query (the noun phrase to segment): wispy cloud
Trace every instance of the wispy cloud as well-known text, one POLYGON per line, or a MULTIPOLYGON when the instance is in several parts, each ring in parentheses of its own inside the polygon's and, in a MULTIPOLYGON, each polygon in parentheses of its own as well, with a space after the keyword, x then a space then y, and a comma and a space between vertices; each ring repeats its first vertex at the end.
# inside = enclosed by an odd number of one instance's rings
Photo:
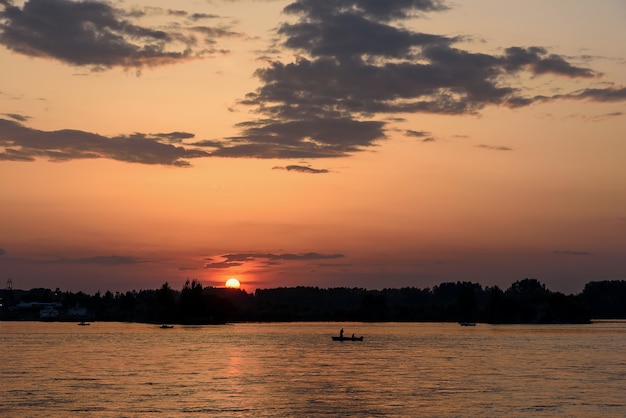
POLYGON ((512 151, 513 149, 507 146, 497 146, 481 144, 476 146, 479 148, 486 149, 486 150, 501 151, 512 151))
POLYGON ((428 137, 432 134, 430 132, 424 131, 406 130, 405 133, 406 136, 410 137, 423 138, 428 137))
POLYGON ((626 87, 620 87, 594 88, 583 89, 566 95, 556 96, 559 98, 567 98, 581 100, 587 100, 601 102, 620 102, 626 100, 626 87))
POLYGON ((265 253, 233 253, 220 256, 221 260, 217 261, 211 258, 207 258, 205 268, 212 269, 223 269, 233 267, 237 267, 249 262, 259 261, 275 265, 282 261, 296 261, 294 262, 317 260, 323 260, 343 258, 343 254, 324 254, 311 252, 309 253, 299 254, 285 253, 281 254, 265 253))
POLYGON ((296 165, 289 165, 287 166, 276 166, 272 168, 275 170, 282 170, 293 171, 302 173, 315 174, 327 173, 330 171, 326 169, 316 169, 308 166, 296 165))
POLYGON ((601 114, 596 115, 580 114, 575 114, 570 117, 575 118, 579 118, 587 121, 596 122, 601 122, 613 118, 618 117, 622 117, 626 115, 626 113, 617 111, 616 112, 612 112, 601 114))
POLYGON ((436 138, 432 136, 430 132, 424 131, 407 130, 404 132, 406 136, 416 138, 420 138, 423 143, 435 142, 436 138))
POLYGON ((25 122, 29 120, 30 118, 29 116, 13 113, 4 113, 3 115, 20 122, 25 122))

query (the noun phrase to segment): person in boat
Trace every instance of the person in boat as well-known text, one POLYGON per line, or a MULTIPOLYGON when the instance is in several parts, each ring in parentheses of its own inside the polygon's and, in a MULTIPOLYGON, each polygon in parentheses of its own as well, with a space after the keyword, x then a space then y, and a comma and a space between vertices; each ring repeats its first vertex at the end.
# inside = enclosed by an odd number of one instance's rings
POLYGON ((343 338, 343 334, 344 332, 343 328, 341 329, 339 334, 340 338, 343 338))
POLYGON ((355 340, 355 334, 353 333, 351 337, 352 340, 355 340))

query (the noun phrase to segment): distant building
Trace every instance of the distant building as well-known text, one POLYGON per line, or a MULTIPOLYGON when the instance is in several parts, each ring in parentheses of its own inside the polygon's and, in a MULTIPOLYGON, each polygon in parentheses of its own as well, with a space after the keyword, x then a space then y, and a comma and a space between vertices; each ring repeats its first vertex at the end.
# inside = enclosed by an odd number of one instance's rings
POLYGON ((55 321, 59 319, 59 313, 58 309, 56 309, 55 303, 50 303, 52 304, 45 304, 44 308, 40 310, 39 315, 39 319, 43 321, 55 321))
POLYGON ((70 318, 75 318, 79 319, 87 316, 87 309, 84 307, 79 307, 78 304, 76 306, 72 308, 68 308, 67 312, 67 316, 70 318))
POLYGON ((38 301, 28 302, 20 301, 16 306, 17 309, 29 310, 32 309, 44 309, 47 307, 51 307, 57 309, 62 307, 62 302, 36 302, 38 301))

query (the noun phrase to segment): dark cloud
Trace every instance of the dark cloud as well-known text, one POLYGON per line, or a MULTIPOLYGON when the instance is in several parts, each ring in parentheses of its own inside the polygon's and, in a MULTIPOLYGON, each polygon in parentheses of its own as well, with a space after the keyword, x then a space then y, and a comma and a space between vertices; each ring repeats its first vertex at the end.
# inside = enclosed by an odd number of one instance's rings
POLYGON ((315 265, 317 266, 315 267, 332 267, 330 268, 339 267, 351 267, 352 265, 353 264, 343 263, 320 263, 315 265))
POLYGON ((188 144, 190 145, 203 148, 219 148, 223 146, 225 144, 221 141, 217 140, 203 140, 195 142, 188 144))
POLYGON ((327 119, 322 117, 311 117, 306 119, 268 122, 267 120, 239 124, 243 129, 243 136, 229 138, 229 143, 214 151, 211 155, 227 157, 286 158, 323 158, 344 156, 356 151, 363 146, 371 146, 376 139, 384 138, 383 127, 383 122, 373 121, 361 121, 346 117, 339 117, 327 119))
POLYGON ((316 169, 308 166, 296 165, 288 165, 286 166, 279 166, 273 167, 273 169, 278 170, 282 170, 293 171, 303 173, 318 174, 323 173, 327 173, 330 171, 326 169, 316 169))
POLYGON ((188 16, 192 20, 212 19, 216 19, 220 17, 220 16, 214 14, 200 13, 194 13, 188 16))
POLYGON ((5 255, 6 253, 6 251, 4 249, 0 248, 0 257, 5 255))
POLYGON ((38 158, 45 158, 52 161, 65 161, 77 159, 83 159, 106 158, 121 161, 146 164, 156 164, 178 166, 190 166, 189 159, 209 156, 207 152, 161 142, 174 139, 178 140, 191 134, 181 133, 159 134, 153 135, 137 133, 129 136, 108 137, 92 133, 76 130, 42 131, 26 127, 16 122, 5 119, 0 119, 0 147, 5 148, 0 153, 0 160, 19 161, 33 161, 38 158))
POLYGON ((61 258, 56 258, 52 260, 38 261, 37 264, 85 264, 108 265, 128 265, 148 262, 145 260, 134 258, 135 257, 111 255, 112 256, 97 256, 75 259, 61 258))
POLYGON ((284 8, 286 13, 298 14, 300 15, 304 14, 317 19, 321 19, 341 13, 356 13, 375 20, 385 21, 397 19, 405 19, 414 16, 419 12, 423 12, 442 11, 448 9, 444 1, 438 0, 397 0, 391 1, 369 0, 328 0, 324 1, 312 0, 298 0, 284 8))
MULTIPOLYGON (((0 119, 0 160, 33 161, 39 158, 60 161, 82 158, 108 158, 120 161, 181 166, 189 165, 189 159, 212 156, 221 157, 300 159, 343 157, 374 147, 387 138, 386 129, 407 114, 423 113, 453 115, 479 114, 486 106, 519 107, 556 100, 586 100, 600 102, 626 101, 626 87, 588 88, 569 93, 547 96, 520 89, 517 75, 587 79, 601 77, 592 69, 575 65, 567 57, 553 53, 540 46, 513 46, 492 54, 466 51, 457 46, 467 37, 421 33, 403 25, 404 20, 428 13, 445 11, 448 7, 443 0, 295 0, 283 10, 297 19, 277 26, 278 43, 273 46, 292 52, 296 57, 292 62, 272 61, 255 72, 261 86, 239 102, 253 108, 259 118, 237 124, 238 135, 218 140, 204 140, 183 144, 194 137, 192 133, 178 132, 107 137, 87 132, 71 130, 45 132, 19 125, 28 117, 16 114, 4 114, 15 121, 0 119)), ((153 66, 219 52, 215 45, 216 39, 238 35, 227 27, 193 26, 200 20, 218 18, 211 14, 197 14, 155 7, 126 11, 101 1, 81 2, 66 0, 28 0, 21 8, 6 0, 0 1, 0 43, 21 54, 52 58, 76 65, 86 65, 99 68, 153 66), (180 17, 194 25, 172 24, 157 28, 139 25, 139 19, 145 15, 180 17)), ((405 135, 431 142, 436 139, 424 130, 407 130, 405 135)), ((297 164, 284 167, 293 171, 315 173, 326 172, 297 164)), ((510 148, 481 145, 485 149, 506 150, 510 148)))
MULTIPOLYGON (((591 69, 575 65, 567 58, 538 46, 505 48, 503 54, 489 54, 466 51, 455 46, 468 38, 460 36, 451 37, 414 31, 401 24, 403 20, 426 13, 445 11, 448 7, 444 1, 408 0, 389 1, 369 0, 296 0, 283 10, 297 17, 296 21, 280 25, 277 30, 282 46, 292 51, 297 58, 292 62, 272 61, 255 72, 262 84, 257 90, 248 94, 241 104, 252 106, 265 118, 240 124, 241 136, 229 138, 230 143, 217 150, 213 155, 267 158, 312 158, 348 155, 366 149, 385 139, 385 129, 392 119, 403 113, 429 113, 455 115, 478 114, 484 107, 502 105, 512 107, 528 106, 532 103, 558 99, 541 96, 526 96, 514 79, 519 73, 541 76, 589 79, 600 76, 591 69), (360 126, 359 130, 336 130, 337 125, 360 126)), ((611 96, 607 91, 581 91, 576 98, 623 100, 621 91, 615 90, 611 96)))
MULTIPOLYGON (((227 28, 214 27, 202 26, 193 26, 188 29, 194 32, 204 35, 206 37, 205 42, 208 44, 212 44, 216 43, 215 38, 224 37, 233 37, 241 35, 237 32, 232 31, 227 28)), ((227 53, 227 50, 220 50, 221 53, 227 53)), ((218 50, 213 50, 214 53, 218 50)))
POLYGON ((505 146, 498 146, 488 145, 480 144, 482 145, 477 145, 478 148, 497 151, 512 151, 513 149, 509 147, 505 146))
POLYGON ((225 261, 223 262, 210 262, 205 264, 204 268, 211 269, 227 269, 227 268, 240 266, 244 263, 238 262, 233 262, 225 261))
POLYGON ((603 103, 614 103, 626 101, 626 87, 622 86, 609 86, 611 87, 599 88, 588 88, 579 90, 565 94, 559 94, 551 96, 538 95, 531 98, 521 98, 517 99, 517 102, 509 101, 509 103, 512 107, 521 106, 525 106, 533 103, 548 102, 552 102, 558 100, 584 100, 603 103))
POLYGON ((413 137, 422 138, 427 137, 432 134, 429 133, 431 132, 424 131, 406 130, 405 133, 406 136, 413 137))
POLYGON ((626 87, 621 86, 619 87, 610 87, 602 89, 596 88, 591 88, 582 90, 566 95, 560 97, 582 100, 588 100, 600 102, 620 102, 626 100, 626 87))
POLYGON ((161 133, 153 134, 155 137, 166 140, 172 143, 180 143, 184 140, 193 138, 196 136, 192 133, 182 132, 172 132, 168 133, 161 133))
POLYGON ((285 254, 261 253, 233 253, 220 256, 222 257, 223 261, 215 261, 210 258, 208 258, 204 268, 217 269, 221 269, 240 266, 247 262, 250 262, 259 260, 266 263, 277 264, 278 261, 301 261, 322 260, 343 258, 345 255, 337 254, 321 254, 319 253, 312 252, 308 253, 300 254, 283 253, 285 254))
POLYGON ((588 68, 577 67, 567 62, 564 57, 554 54, 549 54, 546 49, 539 47, 522 48, 518 47, 510 47, 505 50, 505 54, 503 58, 505 69, 510 72, 516 72, 522 69, 526 69, 537 75, 550 73, 564 76, 590 78, 595 77, 599 74, 588 68))
POLYGON ((13 119, 20 122, 25 122, 29 120, 30 118, 29 116, 13 113, 5 113, 2 115, 4 115, 13 119))
MULTIPOLYGON (((14 6, 11 1, 3 0, 4 10, 0 11, 0 44, 15 52, 29 56, 55 59, 75 66, 88 66, 98 69, 115 67, 136 68, 156 66, 194 59, 221 52, 216 49, 210 48, 203 42, 198 42, 192 30, 180 25, 171 25, 165 28, 157 28, 141 25, 135 21, 147 13, 139 10, 127 11, 114 7, 110 3, 101 1, 41 0, 28 0, 22 7, 14 6)), ((224 29, 217 29, 205 27, 204 32, 212 38, 223 36, 230 36, 234 33, 224 29)), ((163 11, 158 8, 150 8, 149 13, 161 13, 172 16, 179 16, 184 12, 174 11, 163 11)), ((193 20, 213 17, 213 15, 190 15, 193 20)))
POLYGON ((453 41, 445 37, 412 32, 407 29, 397 28, 384 23, 371 20, 364 16, 349 12, 326 16, 322 21, 307 19, 294 24, 285 24, 280 27, 278 33, 286 38, 283 46, 307 53, 314 57, 336 57, 345 63, 348 59, 364 55, 392 58, 404 58, 407 54, 411 54, 414 47, 422 47, 427 45, 448 44, 453 41))

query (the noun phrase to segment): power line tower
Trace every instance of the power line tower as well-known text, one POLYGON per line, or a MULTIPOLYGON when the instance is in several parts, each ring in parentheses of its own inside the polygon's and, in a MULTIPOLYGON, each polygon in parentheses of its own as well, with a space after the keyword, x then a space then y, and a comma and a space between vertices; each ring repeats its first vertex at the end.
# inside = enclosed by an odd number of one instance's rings
POLYGON ((8 278, 7 283, 2 296, 0 299, 0 306, 2 310, 6 309, 15 305, 13 288, 13 283, 11 278, 8 278))

